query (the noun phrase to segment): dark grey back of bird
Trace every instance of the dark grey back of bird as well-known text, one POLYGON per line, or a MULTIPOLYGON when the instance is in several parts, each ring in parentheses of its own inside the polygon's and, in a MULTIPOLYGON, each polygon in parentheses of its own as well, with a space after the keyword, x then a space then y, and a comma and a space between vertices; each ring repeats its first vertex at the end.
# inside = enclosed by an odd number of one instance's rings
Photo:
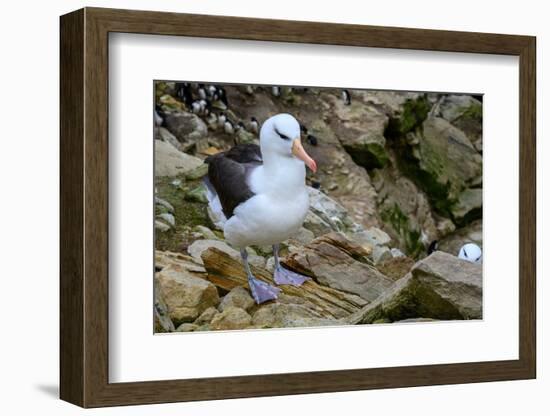
POLYGON ((246 201, 255 195, 247 184, 247 179, 253 169, 259 166, 263 163, 259 145, 251 144, 241 144, 234 147, 228 151, 219 153, 208 157, 205 161, 208 165, 208 175, 205 184, 210 190, 218 195, 224 214, 228 220, 233 215, 234 210, 238 205, 246 201))

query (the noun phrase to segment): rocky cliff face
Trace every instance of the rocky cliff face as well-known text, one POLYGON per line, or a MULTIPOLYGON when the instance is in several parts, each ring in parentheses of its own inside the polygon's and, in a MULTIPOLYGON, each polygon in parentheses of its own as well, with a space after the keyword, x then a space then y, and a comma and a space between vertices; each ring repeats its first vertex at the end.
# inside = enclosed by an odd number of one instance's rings
MULTIPOLYGON (((455 255, 464 243, 473 242, 482 247, 482 98, 463 95, 360 91, 351 90, 351 103, 345 103, 337 89, 282 89, 275 95, 270 87, 225 86, 226 100, 213 100, 207 111, 181 101, 176 83, 160 82, 155 85, 157 110, 161 118, 155 126, 156 298, 156 330, 162 332, 330 325, 428 320, 481 318, 481 266, 458 259, 455 255), (289 268, 313 278, 301 287, 284 286, 278 301, 256 306, 249 295, 246 277, 237 252, 224 241, 223 234, 214 224, 207 206, 202 178, 208 170, 203 161, 208 155, 228 149, 236 143, 257 142, 258 138, 253 118, 260 122, 279 112, 290 112, 305 126, 302 140, 307 151, 317 162, 319 169, 316 175, 308 174, 311 209, 299 233, 282 244, 283 263, 289 268), (428 256, 428 245, 439 240, 439 250, 428 256), (231 123, 232 130, 218 119, 223 114, 231 123)), ((249 257, 256 277, 272 283, 273 258, 269 247, 250 247, 249 257)))

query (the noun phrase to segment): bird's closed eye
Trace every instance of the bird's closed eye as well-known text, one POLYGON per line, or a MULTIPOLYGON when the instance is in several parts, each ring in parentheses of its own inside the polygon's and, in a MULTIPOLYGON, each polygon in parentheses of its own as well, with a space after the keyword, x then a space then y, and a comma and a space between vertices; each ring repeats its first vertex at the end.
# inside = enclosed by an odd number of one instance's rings
POLYGON ((280 137, 281 138, 285 140, 289 140, 291 139, 287 136, 281 133, 275 128, 275 131, 280 137))

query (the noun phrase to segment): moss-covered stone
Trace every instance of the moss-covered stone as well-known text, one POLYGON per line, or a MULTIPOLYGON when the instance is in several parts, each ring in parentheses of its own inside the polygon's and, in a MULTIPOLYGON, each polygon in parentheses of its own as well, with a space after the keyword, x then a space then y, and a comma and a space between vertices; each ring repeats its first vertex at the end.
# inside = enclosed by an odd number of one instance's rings
POLYGON ((385 133, 386 137, 396 137, 403 136, 407 133, 419 127, 427 117, 431 107, 426 94, 413 99, 409 99, 404 102, 402 111, 396 116, 390 118, 387 128, 385 133))
POLYGON ((393 207, 382 211, 380 215, 382 220, 394 229, 405 243, 405 249, 408 255, 414 258, 416 258, 426 250, 420 239, 421 235, 420 231, 411 226, 409 219, 401 210, 396 203, 393 207))

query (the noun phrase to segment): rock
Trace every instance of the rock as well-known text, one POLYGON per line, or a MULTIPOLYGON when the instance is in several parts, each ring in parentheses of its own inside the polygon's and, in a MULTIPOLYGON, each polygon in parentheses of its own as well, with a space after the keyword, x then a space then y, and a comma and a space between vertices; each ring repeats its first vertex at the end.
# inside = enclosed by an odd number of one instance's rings
POLYGON ((162 207, 165 211, 170 213, 174 213, 174 208, 170 203, 163 199, 156 196, 155 197, 155 204, 162 207))
POLYGON ((385 276, 367 262, 366 256, 370 255, 370 251, 346 238, 342 234, 332 233, 314 240, 298 252, 292 253, 283 260, 284 264, 295 271, 312 277, 321 284, 339 290, 357 295, 370 302, 376 299, 388 288, 393 284, 392 280, 385 276))
POLYGON ((397 280, 405 276, 411 269, 415 263, 413 259, 407 256, 401 255, 384 261, 376 266, 378 270, 386 276, 393 280, 397 280))
POLYGON ((200 185, 186 192, 184 197, 186 201, 203 203, 205 204, 208 203, 207 195, 205 186, 201 183, 200 185))
POLYGON ((404 149, 400 155, 405 169, 408 175, 414 178, 417 183, 426 193, 436 211, 447 217, 450 215, 452 206, 457 202, 462 191, 472 185, 480 184, 482 169, 482 158, 462 131, 455 127, 443 118, 430 117, 423 123, 418 144, 404 149))
MULTIPOLYGON (((217 240, 197 240, 191 244, 188 248, 188 253, 199 263, 203 264, 202 254, 209 248, 213 247, 226 253, 241 262, 241 257, 240 252, 234 249, 227 244, 223 241, 217 240)), ((265 263, 265 259, 263 257, 253 254, 249 254, 248 259, 249 263, 257 267, 264 267, 265 263)))
POLYGON ((309 210, 302 226, 313 233, 315 237, 334 231, 329 223, 325 221, 311 210, 309 210))
POLYGON ((352 106, 337 105, 336 113, 341 120, 341 124, 338 137, 343 146, 357 164, 368 169, 379 168, 384 166, 388 161, 388 156, 385 148, 386 140, 384 136, 384 132, 388 122, 388 116, 373 106, 367 106, 362 103, 352 102, 352 106))
POLYGON ((194 114, 186 112, 176 112, 178 113, 169 114, 165 119, 167 129, 177 138, 179 142, 184 143, 195 142, 207 136, 208 130, 206 125, 201 118, 194 114))
POLYGON ((192 322, 203 312, 209 307, 216 306, 219 302, 219 296, 216 287, 207 280, 198 277, 184 268, 174 264, 164 268, 155 275, 159 285, 159 293, 162 297, 167 305, 169 316, 176 325, 187 322, 192 322))
POLYGON ((182 268, 201 277, 200 274, 204 273, 206 272, 203 266, 197 263, 196 260, 191 257, 181 253, 174 253, 174 252, 155 250, 155 269, 160 270, 171 265, 175 265, 177 267, 182 268))
POLYGON ((202 225, 198 225, 194 227, 194 231, 200 234, 204 239, 211 240, 219 240, 219 239, 214 232, 207 227, 202 225))
POLYGON ((425 252, 424 238, 430 241, 440 238, 428 198, 411 179, 404 177, 398 169, 393 165, 381 170, 374 170, 373 175, 373 183, 377 191, 378 211, 383 224, 383 228, 390 234, 397 247, 412 257, 417 257, 425 252))
MULTIPOLYGON (((310 280, 305 282, 302 286, 298 287, 290 285, 281 285, 280 299, 286 295, 306 300, 311 307, 322 317, 332 319, 345 317, 366 305, 367 301, 356 295, 326 287, 310 280)), ((225 291, 229 291, 238 286, 248 288, 248 282, 246 274, 242 266, 241 262, 226 253, 212 247, 202 253, 205 267, 208 272, 207 279, 225 291)), ((251 270, 255 277, 270 284, 274 285, 272 273, 252 265, 251 270)))
POLYGON ((217 314, 212 320, 210 324, 210 330, 227 330, 244 329, 251 325, 252 320, 251 316, 244 310, 240 308, 232 306, 228 306, 224 311, 217 314))
POLYGON ((218 314, 218 310, 214 307, 209 307, 193 322, 195 325, 200 326, 207 324, 211 324, 210 323, 216 314, 218 314))
POLYGON ((426 285, 422 284, 409 273, 404 277, 400 279, 380 297, 357 312, 343 319, 341 323, 348 324, 369 324, 377 322, 392 322, 401 321, 405 319, 422 317, 445 320, 450 320, 463 319, 457 308, 437 294, 433 289, 426 285))
POLYGON ((157 279, 155 279, 154 284, 154 295, 155 303, 154 301, 155 321, 155 333, 167 332, 171 332, 175 331, 175 327, 169 315, 168 308, 165 302, 160 293, 160 289, 159 284, 157 279))
POLYGON ((356 230, 362 228, 351 220, 346 209, 336 201, 320 191, 311 187, 308 187, 308 191, 310 200, 310 210, 326 223, 329 224, 332 230, 339 231, 356 230))
POLYGON ((393 258, 405 257, 405 254, 400 250, 396 248, 392 248, 390 251, 392 255, 393 258))
POLYGON ((159 140, 155 140, 155 177, 170 176, 175 176, 192 170, 204 163, 200 159, 186 154, 180 151, 170 144, 159 140))
POLYGON ((456 203, 451 209, 451 213, 456 223, 464 223, 471 222, 472 220, 481 218, 482 212, 482 205, 483 193, 481 188, 469 188, 461 192, 456 203))
POLYGON ((371 257, 375 265, 379 265, 378 264, 390 259, 393 258, 392 254, 389 248, 385 246, 375 246, 372 253, 371 257))
POLYGON ((202 164, 196 168, 188 172, 185 176, 186 180, 197 180, 207 175, 208 171, 208 164, 204 163, 202 164))
POLYGON ((456 256, 463 245, 469 243, 474 243, 481 247, 483 246, 482 222, 481 220, 477 220, 462 228, 458 229, 454 232, 446 237, 440 240, 438 246, 440 250, 456 256))
POLYGON ((468 95, 448 95, 442 98, 439 110, 440 110, 441 117, 452 123, 456 127, 463 131, 474 145, 478 143, 479 149, 476 145, 476 150, 481 151, 482 133, 482 105, 480 101, 473 97, 468 95))
POLYGON ((297 327, 309 327, 318 326, 337 325, 339 321, 324 318, 303 306, 294 304, 272 303, 261 306, 254 314, 252 318, 252 324, 257 327, 266 328, 297 327))
POLYGON ((347 233, 347 236, 355 242, 362 245, 379 246, 386 246, 390 244, 392 240, 390 236, 387 233, 380 229, 375 227, 370 227, 372 228, 351 233, 347 233))
POLYGON ((177 100, 171 95, 167 94, 164 94, 159 97, 159 101, 163 110, 165 111, 176 112, 184 110, 185 107, 182 102, 181 102, 177 100))
POLYGON ((245 310, 246 311, 253 307, 255 304, 255 302, 246 289, 240 286, 238 286, 233 289, 226 295, 224 297, 220 303, 218 309, 223 312, 226 308, 231 307, 237 307, 245 310))
POLYGON ((164 220, 166 223, 172 227, 175 227, 176 224, 174 215, 170 213, 162 213, 157 216, 157 218, 164 220))
POLYGON ((393 114, 390 118, 385 132, 386 136, 391 138, 403 136, 419 127, 426 119, 429 113, 431 106, 427 95, 423 94, 415 97, 407 98, 400 107, 398 112, 393 114))
POLYGON ((158 220, 155 220, 155 230, 157 230, 161 232, 165 232, 170 230, 171 229, 170 225, 158 220))
POLYGON ((290 239, 298 242, 302 244, 307 244, 312 241, 315 237, 315 234, 311 231, 304 227, 301 227, 299 231, 294 235, 290 239))
POLYGON ((417 263, 412 270, 414 278, 433 289, 437 294, 450 303, 459 310, 464 319, 482 319, 482 266, 459 259, 457 257, 441 251, 436 251, 426 258, 417 263))
POLYGON ((182 324, 177 327, 176 332, 191 332, 197 329, 198 327, 199 326, 191 323, 184 323, 182 324))
POLYGON ((170 131, 163 127, 159 127, 157 130, 157 133, 155 137, 157 139, 168 143, 175 147, 175 148, 179 150, 180 144, 178 140, 170 131))

